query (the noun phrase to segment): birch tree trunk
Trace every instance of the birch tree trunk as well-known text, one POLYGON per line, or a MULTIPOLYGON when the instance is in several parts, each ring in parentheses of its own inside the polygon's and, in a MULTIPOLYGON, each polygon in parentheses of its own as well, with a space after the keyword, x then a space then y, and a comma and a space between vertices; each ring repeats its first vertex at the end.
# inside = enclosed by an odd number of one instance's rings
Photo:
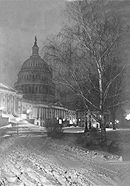
POLYGON ((105 140, 106 142, 106 131, 105 122, 105 118, 103 108, 103 79, 102 74, 101 61, 99 61, 98 66, 99 81, 99 85, 100 97, 100 103, 99 104, 100 112, 101 116, 100 114, 100 119, 101 133, 101 143, 103 144, 105 140))

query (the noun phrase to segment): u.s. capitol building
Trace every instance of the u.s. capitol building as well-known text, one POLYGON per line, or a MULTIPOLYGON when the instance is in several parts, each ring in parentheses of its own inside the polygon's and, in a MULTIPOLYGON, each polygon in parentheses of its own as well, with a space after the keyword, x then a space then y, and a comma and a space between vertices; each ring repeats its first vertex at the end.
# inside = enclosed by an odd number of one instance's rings
POLYGON ((14 88, 8 86, 1 83, 0 84, 0 107, 2 110, 3 114, 10 115, 22 115, 27 114, 29 119, 33 119, 31 120, 36 124, 43 126, 46 119, 57 118, 67 119, 67 118, 71 120, 76 120, 76 115, 75 111, 69 110, 63 106, 59 101, 58 103, 55 97, 55 85, 52 79, 52 71, 51 69, 45 61, 40 57, 39 52, 39 48, 37 44, 37 39, 35 36, 34 46, 33 44, 32 51, 32 55, 23 63, 21 68, 19 72, 18 71, 18 76, 17 80, 14 85, 14 88))

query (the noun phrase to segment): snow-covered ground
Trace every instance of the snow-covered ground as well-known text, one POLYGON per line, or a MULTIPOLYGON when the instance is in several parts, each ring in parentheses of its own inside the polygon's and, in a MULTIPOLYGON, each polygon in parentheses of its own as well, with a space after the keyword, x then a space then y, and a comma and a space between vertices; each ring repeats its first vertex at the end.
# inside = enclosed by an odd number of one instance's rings
POLYGON ((71 146, 61 140, 52 140, 51 138, 43 137, 13 137, 2 140, 0 146, 0 185, 14 186, 18 185, 23 186, 82 186, 128 186, 124 185, 123 178, 121 181, 120 176, 122 175, 121 179, 127 171, 128 167, 130 169, 130 165, 128 166, 128 163, 124 166, 124 164, 119 157, 115 156, 108 155, 104 155, 101 153, 93 151, 83 151, 77 147, 71 146), (126 168, 124 172, 122 172, 121 166, 123 166, 126 168), (119 167, 118 169, 115 169, 115 165, 119 167), (114 165, 114 168, 111 167, 114 165))
MULTIPOLYGON (((130 186, 130 162, 128 161, 126 162, 122 161, 122 157, 110 155, 103 152, 85 150, 81 150, 81 148, 73 145, 71 142, 70 137, 65 139, 57 140, 53 140, 45 135, 42 137, 30 134, 24 135, 0 138, 0 186, 52 186, 52 185, 57 186, 130 186)), ((28 123, 20 123, 18 126, 24 130, 31 131, 31 130, 45 133, 45 128, 41 127, 28 123)), ((83 132, 83 128, 77 127, 71 127, 67 128, 64 128, 64 132, 69 133, 76 133, 83 132)), ((7 125, 8 129, 12 127, 11 125, 7 125)))

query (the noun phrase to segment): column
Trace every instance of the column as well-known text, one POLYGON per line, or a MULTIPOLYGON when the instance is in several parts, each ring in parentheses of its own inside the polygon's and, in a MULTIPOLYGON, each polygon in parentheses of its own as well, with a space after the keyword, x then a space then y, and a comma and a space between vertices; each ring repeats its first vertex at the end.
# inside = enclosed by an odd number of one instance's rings
POLYGON ((35 95, 35 85, 33 85, 33 92, 35 95))
POLYGON ((56 118, 58 118, 58 110, 56 108, 56 118))
POLYGON ((39 95, 39 85, 37 85, 37 92, 39 95))
POLYGON ((30 91, 31 95, 33 92, 33 88, 31 84, 30 88, 31 86, 31 93, 30 91))
POLYGON ((39 119, 39 107, 37 107, 37 119, 39 119))
POLYGON ((48 108, 46 108, 46 119, 50 118, 48 116, 48 108))
POLYGON ((45 114, 44 117, 46 121, 46 107, 45 109, 45 114))
POLYGON ((58 119, 60 117, 60 113, 58 108, 58 119))
POLYGON ((49 117, 51 120, 52 116, 52 109, 50 107, 49 112, 49 117))
POLYGON ((12 114, 14 114, 14 96, 13 94, 12 101, 12 114))
POLYGON ((6 108, 5 101, 6 101, 5 98, 5 92, 3 95, 3 101, 4 113, 6 108))
POLYGON ((16 113, 18 113, 18 96, 16 99, 16 113))
POLYGON ((43 126, 43 107, 41 107, 41 126, 43 126))
POLYGON ((36 84, 35 90, 36 92, 35 91, 36 95, 38 93, 38 89, 36 84))
POLYGON ((9 115, 11 112, 11 96, 9 94, 8 98, 9 108, 9 115))
MULTIPOLYGON (((18 97, 17 99, 17 106, 18 104, 17 112, 19 115, 20 111, 20 101, 18 97)), ((26 88, 25 86, 25 90, 26 92, 26 88)))
POLYGON ((0 93, 0 107, 2 107, 2 97, 3 99, 2 93, 0 93))
POLYGON ((43 120, 45 120, 45 108, 43 106, 43 120))
POLYGON ((10 95, 8 95, 8 114, 10 114, 10 95))
POLYGON ((42 107, 40 107, 40 126, 42 126, 42 107))
POLYGON ((13 95, 11 95, 10 98, 10 109, 11 107, 10 111, 12 115, 13 113, 13 95))
POLYGON ((29 86, 27 84, 27 92, 25 93, 29 93, 29 86))
POLYGON ((43 106, 43 123, 42 127, 44 124, 44 115, 45 117, 44 112, 45 108, 43 106))
POLYGON ((61 110, 59 108, 59 112, 60 118, 62 117, 61 114, 61 110))
POLYGON ((43 128, 45 125, 45 106, 43 109, 43 128))
MULTIPOLYGON (((39 107, 37 107, 37 120, 39 121, 40 120, 39 113, 39 107)), ((39 122, 36 124, 39 125, 39 122)))
POLYGON ((34 92, 36 95, 37 91, 37 85, 34 85, 34 92))
POLYGON ((53 107, 52 112, 52 117, 55 118, 55 109, 53 107))
POLYGON ((63 109, 63 118, 65 118, 65 111, 63 109))
POLYGON ((49 113, 50 111, 50 119, 52 119, 52 109, 51 107, 49 113))
POLYGON ((42 94, 42 84, 40 87, 40 94, 42 94))
POLYGON ((63 110, 61 110, 61 117, 63 120, 63 110))
POLYGON ((16 94, 14 97, 14 114, 16 111, 16 104, 15 106, 16 98, 16 94))
POLYGON ((8 97, 8 93, 7 95, 7 113, 8 115, 9 108, 8 97))
POLYGON ((10 106, 10 114, 12 114, 12 96, 11 94, 9 98, 10 106))
POLYGON ((41 106, 41 126, 42 126, 43 114, 43 108, 41 106))
POLYGON ((22 114, 22 98, 19 98, 19 113, 22 114))
POLYGON ((7 94, 5 94, 5 113, 7 113, 7 94))
POLYGON ((39 120, 41 124, 41 107, 39 107, 39 120))

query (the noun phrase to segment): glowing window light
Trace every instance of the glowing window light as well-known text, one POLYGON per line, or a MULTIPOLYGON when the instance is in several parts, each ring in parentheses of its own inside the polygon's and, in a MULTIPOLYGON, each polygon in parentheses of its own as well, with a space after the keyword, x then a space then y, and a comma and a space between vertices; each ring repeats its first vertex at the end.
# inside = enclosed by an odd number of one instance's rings
POLYGON ((119 120, 115 120, 115 121, 118 125, 119 121, 119 120))
POLYGON ((128 114, 125 118, 126 120, 130 120, 130 114, 128 114))
POLYGON ((3 111, 4 109, 3 105, 2 107, 1 105, 0 110, 3 111))

